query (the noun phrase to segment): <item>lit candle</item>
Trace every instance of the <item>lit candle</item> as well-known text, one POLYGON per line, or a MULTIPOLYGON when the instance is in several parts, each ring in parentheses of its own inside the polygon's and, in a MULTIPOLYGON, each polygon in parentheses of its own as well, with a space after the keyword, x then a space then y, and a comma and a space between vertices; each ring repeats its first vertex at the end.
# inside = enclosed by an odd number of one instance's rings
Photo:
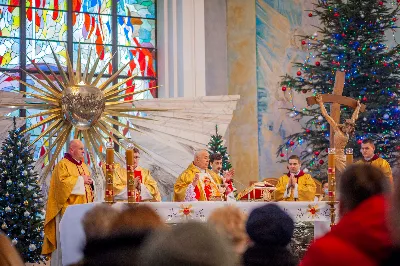
POLYGON ((106 145, 107 149, 106 150, 106 181, 105 198, 105 202, 110 203, 114 203, 113 185, 114 165, 114 149, 113 142, 110 140, 106 145))
POLYGON ((351 148, 346 148, 345 152, 346 154, 346 166, 348 166, 352 164, 353 162, 353 149, 351 148))
POLYGON ((127 189, 128 199, 128 203, 131 203, 136 202, 135 192, 134 175, 134 171, 133 167, 134 161, 134 155, 133 146, 129 143, 126 149, 126 155, 127 175, 127 189))

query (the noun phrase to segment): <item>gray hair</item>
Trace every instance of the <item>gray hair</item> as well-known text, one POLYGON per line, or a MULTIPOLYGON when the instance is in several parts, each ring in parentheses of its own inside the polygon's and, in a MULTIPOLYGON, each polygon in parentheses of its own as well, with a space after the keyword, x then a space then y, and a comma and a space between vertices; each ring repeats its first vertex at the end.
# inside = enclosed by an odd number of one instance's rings
POLYGON ((194 159, 195 161, 197 157, 198 159, 198 155, 199 157, 202 152, 207 152, 207 153, 209 152, 205 149, 200 149, 202 150, 197 150, 194 155, 194 159))

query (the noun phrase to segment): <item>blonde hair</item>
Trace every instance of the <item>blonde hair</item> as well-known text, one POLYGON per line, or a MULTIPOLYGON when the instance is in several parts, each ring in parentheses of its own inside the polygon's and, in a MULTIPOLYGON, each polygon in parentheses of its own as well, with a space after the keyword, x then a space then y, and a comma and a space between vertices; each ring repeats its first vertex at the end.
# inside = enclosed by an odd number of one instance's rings
MULTIPOLYGON (((248 217, 238 208, 234 206, 226 206, 221 208, 215 209, 211 214, 208 219, 208 223, 215 226, 216 230, 221 234, 227 237, 232 243, 235 247, 237 251, 242 248, 241 246, 248 242, 249 238, 247 234, 245 226, 248 217)), ((239 250, 239 252, 243 252, 245 250, 239 250)))
POLYGON ((119 214, 119 211, 113 208, 107 204, 103 203, 104 204, 99 204, 94 207, 86 213, 82 220, 83 228, 87 239, 100 238, 109 235, 111 231, 112 225, 119 214))

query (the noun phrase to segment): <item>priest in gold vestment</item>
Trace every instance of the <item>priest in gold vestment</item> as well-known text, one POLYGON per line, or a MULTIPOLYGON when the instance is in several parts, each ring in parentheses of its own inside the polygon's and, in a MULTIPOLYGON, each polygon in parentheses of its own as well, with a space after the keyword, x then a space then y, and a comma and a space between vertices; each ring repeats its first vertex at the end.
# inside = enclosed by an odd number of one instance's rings
MULTIPOLYGON (((149 170, 139 166, 140 152, 137 148, 134 148, 134 154, 133 167, 135 171, 141 173, 136 177, 140 180, 136 183, 141 184, 141 191, 142 197, 137 201, 153 201, 157 202, 161 201, 161 195, 158 188, 157 183, 151 175, 149 170), (150 198, 144 198, 144 194, 150 194, 150 198), (147 190, 146 193, 143 191, 147 190)), ((127 184, 127 172, 120 164, 116 163, 114 166, 114 177, 113 181, 114 191, 114 195, 118 195, 125 190, 126 192, 127 184)), ((102 167, 104 174, 106 170, 105 167, 105 163, 102 167)))
POLYGON ((356 163, 360 163, 369 164, 380 169, 383 173, 389 180, 392 184, 393 183, 393 179, 392 172, 391 168, 388 162, 384 159, 375 154, 375 147, 374 142, 370 139, 365 139, 362 141, 361 148, 361 152, 364 158, 356 163))
POLYGON ((84 159, 84 144, 79 140, 75 139, 70 142, 68 151, 62 160, 60 160, 53 170, 49 188, 44 229, 44 237, 42 250, 42 254, 50 256, 57 248, 57 237, 58 223, 66 209, 69 205, 89 203, 93 202, 94 198, 92 186, 93 181, 92 181, 88 167, 83 161, 84 159))
POLYGON ((300 158, 296 155, 290 156, 288 161, 289 165, 289 173, 284 175, 279 178, 276 186, 275 197, 276 201, 314 201, 315 196, 316 192, 316 186, 315 182, 309 174, 305 174, 300 168, 300 158))
MULTIPOLYGON (((183 201, 201 201, 224 200, 224 189, 221 185, 227 187, 229 184, 224 184, 223 179, 219 175, 212 171, 208 170, 209 162, 209 153, 205 150, 201 150, 195 153, 194 160, 182 174, 178 177, 174 186, 174 201, 182 202, 183 201)), ((232 172, 226 172, 224 175, 224 179, 230 180, 231 178, 232 172)))

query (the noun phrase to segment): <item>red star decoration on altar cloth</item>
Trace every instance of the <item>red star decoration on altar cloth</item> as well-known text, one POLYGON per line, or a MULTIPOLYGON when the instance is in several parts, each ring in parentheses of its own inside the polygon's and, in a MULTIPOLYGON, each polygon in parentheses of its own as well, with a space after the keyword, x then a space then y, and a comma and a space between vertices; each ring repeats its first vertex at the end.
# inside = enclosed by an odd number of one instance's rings
POLYGON ((192 215, 193 211, 192 209, 192 205, 186 205, 186 206, 182 204, 180 207, 179 213, 183 216, 187 217, 192 215))
POLYGON ((314 218, 319 215, 319 209, 318 205, 310 205, 312 204, 308 205, 308 210, 307 210, 309 214, 310 214, 312 218, 314 218))

